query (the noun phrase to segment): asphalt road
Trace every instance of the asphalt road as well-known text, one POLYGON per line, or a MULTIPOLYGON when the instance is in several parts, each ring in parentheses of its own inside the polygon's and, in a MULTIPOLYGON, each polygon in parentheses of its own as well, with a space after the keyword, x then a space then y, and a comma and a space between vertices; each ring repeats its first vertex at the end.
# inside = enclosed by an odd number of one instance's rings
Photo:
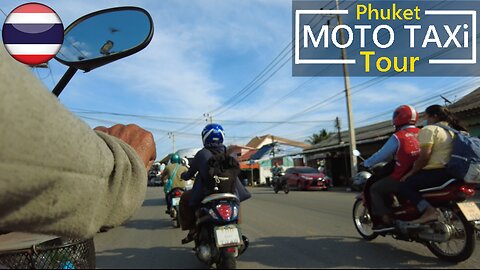
MULTIPOLYGON (((420 244, 397 241, 389 237, 380 237, 372 242, 367 242, 361 239, 353 225, 351 214, 355 194, 351 193, 330 191, 322 192, 301 192, 293 191, 288 194, 274 194, 270 188, 253 188, 253 198, 242 204, 243 222, 241 226, 243 233, 249 237, 251 244, 249 249, 238 260, 237 268, 480 268, 480 245, 468 261, 458 264, 451 264, 440 261, 430 253, 428 249, 420 244)), ((180 240, 187 234, 179 229, 174 229, 165 211, 165 206, 161 188, 148 188, 145 202, 132 219, 123 226, 98 235, 95 240, 97 253, 97 268, 205 268, 205 265, 197 260, 192 250, 193 244, 182 246, 180 240)))

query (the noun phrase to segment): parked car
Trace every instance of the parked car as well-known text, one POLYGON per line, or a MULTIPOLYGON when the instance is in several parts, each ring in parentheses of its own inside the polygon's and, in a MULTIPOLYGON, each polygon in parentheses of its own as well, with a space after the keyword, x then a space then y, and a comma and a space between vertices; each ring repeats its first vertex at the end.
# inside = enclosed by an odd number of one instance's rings
POLYGON ((298 190, 326 190, 330 187, 331 181, 325 174, 320 172, 316 169, 311 167, 294 167, 287 169, 285 173, 285 177, 289 186, 297 189, 298 190))

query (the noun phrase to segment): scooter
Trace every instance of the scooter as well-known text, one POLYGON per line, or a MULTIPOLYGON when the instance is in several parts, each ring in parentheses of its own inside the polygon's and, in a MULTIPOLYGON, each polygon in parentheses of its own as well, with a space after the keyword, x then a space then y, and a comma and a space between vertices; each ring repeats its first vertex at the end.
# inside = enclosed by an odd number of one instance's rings
MULTIPOLYGON (((475 230, 480 230, 480 211, 474 202, 464 202, 475 194, 475 186, 456 179, 451 179, 441 186, 421 190, 425 199, 436 208, 440 216, 438 220, 424 224, 414 224, 409 222, 421 216, 415 205, 405 199, 392 195, 393 220, 395 220, 395 229, 386 232, 378 233, 371 230, 375 221, 370 214, 371 208, 369 188, 380 178, 375 176, 379 174, 385 164, 381 164, 372 168, 368 173, 364 173, 364 191, 357 196, 353 208, 353 219, 354 225, 359 234, 367 241, 372 241, 380 235, 384 236, 391 235, 394 239, 424 244, 434 255, 443 260, 457 263, 468 259, 473 254, 475 247, 475 230)), ((355 150, 354 155, 360 156, 359 152, 355 150)))
POLYGON ((287 182, 285 178, 284 179, 285 174, 286 173, 282 172, 273 176, 273 185, 274 191, 276 194, 281 190, 282 190, 286 193, 284 194, 288 194, 290 190, 287 182))
POLYGON ((171 208, 169 214, 172 219, 172 226, 176 228, 180 228, 181 226, 180 207, 180 203, 181 197, 185 191, 192 189, 193 187, 194 180, 188 180, 183 182, 185 182, 185 188, 183 188, 177 187, 172 189, 170 199, 171 197, 171 208))
POLYGON ((249 244, 248 238, 241 233, 238 223, 240 204, 236 195, 227 193, 220 193, 208 196, 202 201, 200 209, 196 212, 197 218, 197 232, 195 236, 195 253, 199 260, 205 263, 210 267, 215 264, 217 269, 236 269, 236 258, 245 252, 249 244))

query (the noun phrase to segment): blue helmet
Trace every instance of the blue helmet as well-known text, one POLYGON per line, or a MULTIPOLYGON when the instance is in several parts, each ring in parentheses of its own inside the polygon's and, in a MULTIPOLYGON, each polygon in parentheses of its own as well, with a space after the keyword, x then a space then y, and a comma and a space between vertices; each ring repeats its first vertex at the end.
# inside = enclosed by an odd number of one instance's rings
POLYGON ((208 144, 215 143, 223 143, 224 139, 224 130, 222 126, 221 125, 212 123, 213 124, 208 124, 203 130, 201 134, 202 135, 202 139, 204 146, 208 144))

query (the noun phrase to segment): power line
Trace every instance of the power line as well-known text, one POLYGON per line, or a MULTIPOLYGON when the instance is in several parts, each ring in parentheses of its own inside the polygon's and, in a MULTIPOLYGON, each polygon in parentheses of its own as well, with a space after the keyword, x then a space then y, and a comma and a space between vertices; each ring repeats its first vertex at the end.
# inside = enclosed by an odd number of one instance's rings
MULTIPOLYGON (((469 85, 463 85, 446 91, 429 96, 419 101, 410 104, 416 107, 419 106, 423 105, 425 103, 431 103, 432 99, 435 98, 439 97, 441 95, 448 95, 452 94, 456 92, 462 88, 465 89, 464 87, 472 86, 475 82, 476 83, 480 82, 480 80, 475 80, 477 81, 466 83, 464 83, 469 85)), ((393 109, 391 109, 375 115, 370 116, 359 121, 356 123, 364 123, 383 116, 390 115, 392 114, 393 109)), ((453 82, 452 84, 457 84, 457 82, 453 82)), ((424 96, 418 97, 421 98, 427 95, 422 95, 424 96)))
MULTIPOLYGON (((284 96, 280 98, 275 102, 273 102, 265 109, 260 110, 255 113, 254 116, 255 116, 259 114, 263 111, 275 105, 279 104, 285 100, 285 98, 291 95, 304 86, 308 84, 313 81, 316 77, 312 77, 312 78, 302 84, 288 93, 284 96)), ((376 78, 371 80, 377 80, 382 81, 388 79, 387 77, 383 77, 382 79, 378 79, 376 78)), ((319 73, 329 68, 333 64, 329 64, 323 69, 319 73)), ((433 6, 432 8, 440 5, 445 2, 445 0, 433 6)), ((358 1, 355 1, 347 7, 345 8, 348 9, 358 1)), ((407 23, 405 23, 396 27, 395 29, 397 29, 401 27, 407 23)), ((359 47, 352 51, 353 52, 354 52, 361 49, 361 47, 359 47)), ((312 110, 308 110, 300 113, 300 114, 307 113, 312 110)), ((373 41, 369 41, 368 45, 373 43, 373 41)), ((326 102, 321 102, 321 103, 317 105, 322 105, 326 102)), ((311 109, 313 109, 318 106, 312 106, 311 109)), ((342 92, 339 92, 339 95, 345 91, 344 89, 342 92)), ((385 36, 386 34, 387 33, 382 33, 384 34, 380 36, 385 36)), ((377 83, 373 83, 372 85, 376 84, 377 83)), ((363 85, 361 84, 356 87, 363 85)), ((266 130, 262 130, 261 132, 265 131, 266 130)))
MULTIPOLYGON (((263 84, 271 78, 282 68, 289 62, 292 57, 291 53, 288 49, 290 48, 293 43, 293 39, 274 59, 273 61, 269 63, 265 69, 258 75, 245 87, 234 95, 221 106, 215 109, 210 112, 221 111, 214 114, 218 115, 227 111, 244 100, 254 92, 258 90, 263 84), (261 80, 272 70, 280 63, 283 63, 264 80, 254 88, 252 89, 253 85, 257 82, 261 80), (280 58, 284 58, 288 61, 281 62, 280 58), (239 100, 235 100, 238 98, 243 95, 243 97, 239 100), (282 54, 286 54, 282 56, 282 54), (284 57, 289 56, 286 58, 284 57)), ((332 0, 323 7, 321 9, 325 8, 333 2, 332 0)), ((322 17, 317 23, 314 27, 320 24, 320 23, 324 18, 322 17)), ((314 21, 315 17, 310 20, 309 24, 314 21)))
MULTIPOLYGON (((114 125, 119 123, 111 120, 98 118, 79 115, 77 113, 77 116, 83 119, 90 120, 113 125, 114 125)), ((142 126, 142 128, 151 132, 162 133, 167 134, 172 133, 172 131, 170 130, 154 128, 146 126, 142 126)), ((185 132, 173 132, 175 135, 189 137, 198 137, 201 135, 200 134, 185 132)), ((230 136, 233 138, 246 139, 251 137, 241 136, 230 136)))
MULTIPOLYGON (((352 91, 351 95, 358 93, 365 90, 374 85, 389 78, 399 75, 400 74, 393 71, 390 72, 362 83, 351 88, 352 89, 362 86, 365 86, 360 88, 355 91, 352 91)), ((328 98, 327 99, 313 105, 304 110, 299 112, 288 118, 285 120, 290 120, 294 119, 299 116, 311 112, 319 106, 326 104, 327 102, 340 100, 345 97, 342 96, 345 89, 328 98)), ((452 50, 454 47, 447 48, 449 49, 428 55, 424 58, 418 61, 417 66, 427 63, 429 58, 436 57, 440 56, 452 50)), ((278 126, 283 124, 279 123, 281 124, 273 125, 270 127, 257 132, 257 133, 261 133, 278 126)), ((476 42, 480 44, 480 40, 476 42)))
MULTIPOLYGON (((224 107, 229 105, 229 103, 233 102, 236 98, 240 96, 247 91, 256 82, 262 78, 277 65, 278 65, 278 61, 275 65, 274 62, 280 57, 284 57, 286 56, 281 56, 291 45, 293 43, 293 39, 280 53, 280 54, 271 61, 263 71, 259 74, 248 84, 238 92, 235 94, 225 103, 211 111, 209 112, 212 113, 221 109, 225 112, 227 110, 223 110, 224 107)), ((179 130, 183 130, 191 128, 193 126, 197 125, 202 122, 203 117, 200 117, 186 125, 180 129, 179 130)), ((333 3, 333 1, 328 2, 323 8, 326 8, 329 4, 333 3)), ((312 19, 310 22, 314 20, 312 19)), ((234 106, 230 106, 230 108, 232 107, 234 106)), ((278 72, 277 70, 275 73, 278 72)), ((215 114, 218 115, 218 113, 215 114)), ((291 54, 290 57, 291 59, 291 54)))
MULTIPOLYGON (((196 119, 190 118, 169 117, 161 116, 144 115, 121 113, 111 112, 88 110, 80 109, 76 109, 72 108, 71 111, 77 114, 82 114, 107 115, 125 117, 139 118, 140 119, 165 123, 181 124, 190 122, 196 119)), ((292 121, 279 121, 259 120, 255 121, 249 120, 217 120, 215 121, 226 125, 236 125, 244 123, 251 124, 276 124, 280 123, 291 124, 312 124, 330 122, 334 120, 314 120, 292 121)))

